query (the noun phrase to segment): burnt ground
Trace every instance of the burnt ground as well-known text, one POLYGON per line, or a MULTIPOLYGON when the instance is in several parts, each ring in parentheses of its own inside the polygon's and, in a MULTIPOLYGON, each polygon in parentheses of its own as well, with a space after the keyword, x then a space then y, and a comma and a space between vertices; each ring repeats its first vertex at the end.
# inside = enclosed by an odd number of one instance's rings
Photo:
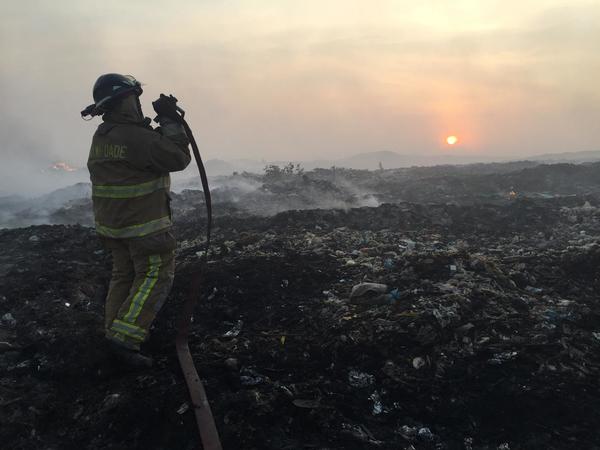
MULTIPOLYGON (((214 244, 195 315, 190 346, 208 394, 225 449, 600 449, 599 413, 600 316, 598 266, 600 262, 600 210, 580 196, 542 200, 525 199, 498 205, 385 204, 372 209, 288 211, 269 218, 222 216, 216 220, 214 244), (383 295, 350 298, 351 288, 364 281, 385 284, 383 295)), ((108 357, 102 337, 102 303, 109 276, 110 260, 90 228, 79 226, 40 226, 0 231, 0 441, 5 449, 193 449, 201 447, 174 349, 174 324, 202 248, 202 226, 191 212, 181 217, 175 230, 179 238, 178 273, 170 299, 160 315, 146 350, 155 357, 155 368, 142 373, 125 372, 108 357)))

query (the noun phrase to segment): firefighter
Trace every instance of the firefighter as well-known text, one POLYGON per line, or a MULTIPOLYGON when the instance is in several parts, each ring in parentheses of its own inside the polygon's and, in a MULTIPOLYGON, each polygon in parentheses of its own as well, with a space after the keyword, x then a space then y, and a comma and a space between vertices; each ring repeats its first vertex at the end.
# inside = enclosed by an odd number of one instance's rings
POLYGON ((93 137, 87 165, 90 173, 96 230, 104 245, 112 254, 112 275, 105 304, 105 334, 115 355, 126 364, 137 367, 150 367, 153 359, 140 353, 140 345, 148 338, 150 327, 169 294, 174 276, 174 251, 176 243, 170 231, 172 224, 172 214, 170 206, 170 172, 181 171, 190 163, 189 141, 181 124, 177 122, 176 100, 162 95, 153 105, 159 114, 155 119, 161 126, 155 130, 150 125, 150 119, 144 117, 139 100, 142 90, 141 84, 133 77, 119 74, 106 74, 99 77, 93 88, 94 104, 89 107, 95 111, 94 115, 102 114, 103 123, 99 125, 93 137))

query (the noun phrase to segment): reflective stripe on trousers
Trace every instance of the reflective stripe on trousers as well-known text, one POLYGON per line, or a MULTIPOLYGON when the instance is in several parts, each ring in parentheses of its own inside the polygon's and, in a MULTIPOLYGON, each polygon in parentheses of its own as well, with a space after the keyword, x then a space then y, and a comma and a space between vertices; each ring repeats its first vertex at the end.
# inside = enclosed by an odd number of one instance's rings
POLYGON ((147 334, 145 330, 135 325, 116 319, 112 322, 111 330, 117 333, 122 334, 136 341, 142 342, 145 338, 147 334))
POLYGON ((123 318, 125 322, 134 323, 139 315, 146 301, 157 281, 161 263, 160 255, 150 255, 148 269, 144 281, 133 298, 128 312, 123 318))
POLYGON ((144 340, 147 334, 146 330, 135 325, 137 319, 144 306, 146 301, 152 292, 158 280, 160 270, 162 261, 160 255, 150 255, 148 258, 148 268, 145 278, 137 290, 130 303, 128 311, 125 315, 122 320, 116 319, 112 322, 111 331, 123 334, 136 341, 140 342, 144 340))

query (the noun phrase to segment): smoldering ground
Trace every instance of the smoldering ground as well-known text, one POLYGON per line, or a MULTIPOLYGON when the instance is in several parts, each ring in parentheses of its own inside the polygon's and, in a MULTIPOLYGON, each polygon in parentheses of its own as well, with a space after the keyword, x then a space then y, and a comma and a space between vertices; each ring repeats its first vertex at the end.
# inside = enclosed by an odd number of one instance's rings
MULTIPOLYGON (((416 449, 591 448, 600 437, 596 413, 600 309, 597 302, 600 224, 600 184, 598 165, 544 165, 511 163, 507 165, 419 168, 372 172, 342 169, 298 170, 275 176, 239 174, 214 180, 214 240, 191 335, 192 353, 203 378, 225 448, 273 449, 306 447, 359 449, 411 447, 416 449), (355 295, 365 283, 377 283, 379 291, 355 295), (369 195, 383 204, 369 207, 369 195), (314 208, 332 203, 345 208, 314 208)), ((92 228, 79 225, 41 225, 0 231, 0 363, 5 369, 0 376, 0 439, 11 448, 192 448, 199 445, 192 412, 173 350, 176 317, 204 243, 202 193, 185 184, 173 195, 178 271, 173 292, 155 327, 149 348, 158 365, 146 373, 120 373, 102 349, 102 302, 110 272, 110 256, 101 248, 92 228)), ((38 201, 49 205, 56 200, 59 208, 48 216, 67 224, 92 220, 86 184, 38 201)))

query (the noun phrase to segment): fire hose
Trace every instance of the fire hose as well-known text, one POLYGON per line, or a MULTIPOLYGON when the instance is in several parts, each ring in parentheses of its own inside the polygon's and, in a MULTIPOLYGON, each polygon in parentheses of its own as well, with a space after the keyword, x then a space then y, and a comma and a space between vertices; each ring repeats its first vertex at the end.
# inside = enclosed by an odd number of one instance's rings
POLYGON ((188 124, 184 119, 185 111, 177 107, 180 117, 180 121, 184 128, 191 145, 201 181, 204 194, 207 214, 206 239, 206 247, 199 269, 192 273, 192 277, 187 297, 177 324, 176 348, 178 359, 187 385, 195 415, 200 436, 204 450, 221 450, 222 446, 203 384, 196 369, 189 347, 188 340, 194 309, 200 290, 202 268, 206 266, 210 244, 212 220, 212 208, 211 197, 205 168, 192 132, 188 124))

